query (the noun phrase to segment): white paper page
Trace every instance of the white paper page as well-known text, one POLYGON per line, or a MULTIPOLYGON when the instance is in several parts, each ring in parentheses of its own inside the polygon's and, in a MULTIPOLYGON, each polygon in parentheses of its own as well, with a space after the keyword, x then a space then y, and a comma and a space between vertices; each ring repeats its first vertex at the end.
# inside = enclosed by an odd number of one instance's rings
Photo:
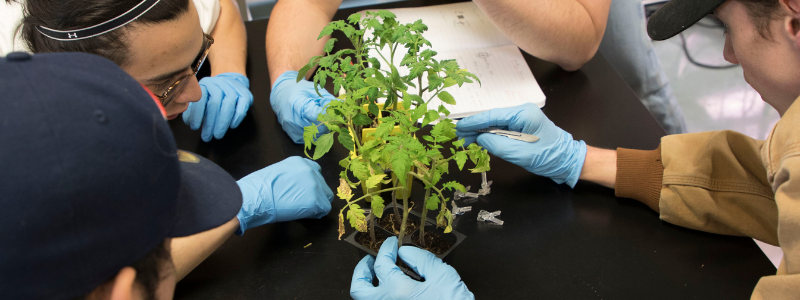
POLYGON ((423 34, 434 46, 434 50, 439 52, 500 46, 513 44, 472 1, 460 3, 413 8, 388 9, 397 16, 396 20, 401 23, 412 23, 421 18, 430 29, 423 34))
MULTIPOLYGON (((477 83, 466 83, 461 87, 454 86, 444 89, 452 94, 457 102, 457 106, 445 105, 451 113, 449 118, 462 118, 495 108, 502 108, 515 106, 530 102, 540 107, 544 107, 546 98, 532 74, 519 49, 471 2, 414 8, 390 9, 401 23, 411 23, 420 18, 430 29, 423 34, 433 45, 432 49, 438 52, 436 60, 455 59, 461 67, 476 75, 481 81, 481 86, 477 83)), ((406 52, 397 51, 394 60, 397 65, 406 52)), ((409 74, 408 68, 396 66, 402 77, 409 74)), ((441 103, 437 97, 428 106, 434 109, 441 103)), ((385 47, 380 53, 389 60, 389 48, 385 47)), ((417 93, 417 89, 409 86, 408 93, 417 93)), ((388 71, 390 67, 382 61, 382 69, 388 71)), ((432 94, 427 92, 422 96, 426 101, 432 94)), ((371 51, 370 56, 379 57, 377 51, 371 51)), ((422 86, 427 86, 427 80, 423 77, 422 86)))

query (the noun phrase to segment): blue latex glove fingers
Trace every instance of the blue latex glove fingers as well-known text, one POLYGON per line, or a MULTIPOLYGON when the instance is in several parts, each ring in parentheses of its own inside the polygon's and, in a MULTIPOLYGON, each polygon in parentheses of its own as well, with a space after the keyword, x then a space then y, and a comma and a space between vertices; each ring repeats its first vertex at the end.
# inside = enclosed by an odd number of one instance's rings
POLYGON ((376 299, 377 287, 373 286, 374 268, 375 259, 371 255, 367 255, 357 264, 352 278, 350 294, 352 298, 357 300, 366 299, 376 299))
POLYGON ((386 239, 382 245, 375 260, 375 264, 374 268, 376 276, 381 284, 391 282, 392 285, 407 284, 412 283, 408 280, 416 282, 403 273, 396 264, 398 249, 398 238, 393 236, 386 239))
POLYGON ((419 295, 417 299, 474 299, 474 295, 470 292, 459 276, 455 269, 445 263, 431 252, 418 248, 410 246, 403 246, 398 250, 399 257, 413 270, 426 280, 422 283, 411 280, 416 286, 416 290, 412 295, 419 295))
MULTIPOLYGON (((318 116, 323 110, 324 106, 336 97, 327 92, 323 87, 319 89, 321 96, 317 94, 313 83, 306 80, 296 81, 298 71, 286 71, 275 80, 270 96, 270 102, 279 122, 284 130, 296 144, 303 144, 303 135, 304 127, 314 124, 320 124, 317 120, 318 116)), ((319 128, 321 133, 327 132, 327 128, 323 126, 319 128)))
POLYGON ((201 91, 201 99, 196 102, 190 102, 187 110, 182 115, 183 120, 185 124, 189 125, 192 130, 198 130, 202 123, 203 119, 205 115, 206 106, 208 101, 208 94, 207 89, 204 85, 200 85, 201 91))
POLYGON ((515 107, 494 109, 472 116, 464 118, 457 123, 457 130, 463 132, 468 132, 493 127, 532 134, 536 132, 543 123, 550 122, 547 118, 535 104, 530 103, 526 103, 515 107))
POLYGON ((457 129, 456 134, 459 139, 464 139, 465 141, 464 145, 465 147, 471 143, 475 143, 477 138, 480 133, 473 131, 458 131, 457 129))
POLYGON ((246 229, 265 224, 307 218, 321 218, 330 212, 333 193, 325 182, 320 173, 320 167, 316 162, 300 157, 294 156, 255 172, 237 181, 242 192, 243 198, 243 205, 238 215, 240 222, 240 228, 236 233, 241 236, 246 229))
POLYGON ((237 73, 224 73, 217 76, 220 77, 224 77, 232 79, 229 82, 231 86, 236 92, 238 96, 235 107, 233 118, 230 124, 230 128, 237 128, 243 120, 253 102, 253 96, 249 89, 249 79, 244 75, 237 73))
POLYGON ((208 96, 208 100, 206 104, 206 113, 202 127, 201 137, 203 141, 208 142, 213 138, 213 132, 216 121, 221 109, 224 95, 224 91, 216 84, 207 84, 211 78, 204 78, 200 81, 201 86, 205 85, 208 96))

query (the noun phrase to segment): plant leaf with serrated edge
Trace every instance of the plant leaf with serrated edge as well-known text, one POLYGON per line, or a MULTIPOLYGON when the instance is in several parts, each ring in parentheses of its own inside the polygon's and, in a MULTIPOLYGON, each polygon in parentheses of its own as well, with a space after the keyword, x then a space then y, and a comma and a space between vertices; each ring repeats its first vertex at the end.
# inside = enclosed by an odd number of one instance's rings
POLYGON ((352 24, 358 23, 361 19, 361 17, 362 17, 360 13, 354 13, 350 15, 347 20, 352 24))
POLYGON ((317 135, 319 133, 316 125, 310 125, 305 127, 304 128, 303 137, 305 149, 311 149, 311 145, 314 143, 314 139, 317 135))
POLYGON ((350 158, 349 156, 339 161, 339 165, 343 168, 348 168, 350 164, 350 158))
POLYGON ((349 209, 347 213, 347 217, 350 223, 351 227, 352 227, 361 232, 367 232, 366 216, 364 215, 364 211, 359 205, 355 204, 351 204, 349 209))
POLYGON ((369 189, 376 187, 386 176, 386 174, 379 174, 370 176, 369 177, 366 181, 367 188, 371 188, 369 189))
POLYGON ((434 210, 438 208, 439 203, 439 199, 438 194, 433 194, 426 200, 425 204, 427 209, 430 210, 434 210))
POLYGON ((456 103, 455 99, 453 97, 449 92, 445 91, 442 91, 436 96, 445 103, 452 105, 455 105, 456 103))
POLYGON ((380 219, 381 218, 385 207, 383 198, 377 195, 373 195, 372 198, 371 206, 373 215, 378 219, 380 219))
POLYGON ((423 126, 427 125, 432 122, 439 119, 440 116, 439 115, 437 111, 430 110, 425 113, 422 125, 423 126))
POLYGON ((446 88, 454 85, 457 84, 456 80, 450 77, 446 77, 444 81, 444 83, 443 87, 446 88))
POLYGON ((445 115, 445 116, 449 116, 450 112, 450 111, 446 109, 444 105, 439 105, 438 112, 445 115))
POLYGON ((333 143, 333 136, 334 132, 330 132, 323 135, 318 138, 314 143, 316 146, 313 158, 313 160, 317 160, 325 154, 330 150, 333 143))
POLYGON ((392 154, 391 158, 391 162, 392 170, 397 174, 401 175, 397 176, 399 181, 400 181, 401 185, 406 186, 406 174, 409 172, 411 164, 411 160, 407 153, 399 151, 392 154))
POLYGON ((340 184, 338 188, 337 189, 337 196, 341 199, 348 201, 353 197, 353 194, 349 184, 348 183, 345 179, 341 178, 340 179, 340 184))
POLYGON ((369 177, 370 176, 368 168, 366 164, 360 159, 352 159, 351 162, 350 169, 356 177, 358 179, 361 181, 366 181, 369 177))
POLYGON ((353 118, 353 124, 357 126, 364 126, 368 125, 372 123, 372 119, 371 119, 366 115, 362 113, 357 113, 353 118))
POLYGON ((445 189, 449 190, 454 189, 465 193, 466 192, 466 188, 461 184, 455 181, 451 181, 444 184, 443 185, 443 189, 445 189))
POLYGON ((349 131, 345 131, 343 130, 338 136, 338 140, 340 144, 341 144, 347 149, 351 151, 354 151, 354 142, 351 135, 350 135, 349 131))
POLYGON ((324 50, 325 53, 330 53, 330 52, 333 48, 337 40, 336 38, 331 38, 325 43, 324 50))
POLYGON ((318 40, 325 36, 331 35, 336 25, 334 22, 331 22, 323 28, 318 37, 318 40))
POLYGON ((463 147, 464 142, 465 144, 465 139, 460 139, 458 140, 453 142, 452 145, 456 147, 463 147))
POLYGON ((370 102, 368 106, 368 111, 374 116, 379 118, 381 117, 380 112, 378 107, 374 102, 370 102))
POLYGON ((463 168, 468 158, 466 151, 459 151, 454 154, 454 158, 456 161, 459 170, 463 170, 463 168))

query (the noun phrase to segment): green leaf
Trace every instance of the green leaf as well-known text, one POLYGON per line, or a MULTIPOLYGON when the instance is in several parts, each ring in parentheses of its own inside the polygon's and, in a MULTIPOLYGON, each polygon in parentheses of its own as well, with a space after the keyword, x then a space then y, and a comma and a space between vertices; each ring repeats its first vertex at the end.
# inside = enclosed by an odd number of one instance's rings
POLYGON ((462 192, 466 192, 466 188, 461 184, 455 181, 451 181, 443 184, 443 189, 452 190, 454 189, 462 192))
POLYGON ((438 112, 445 115, 445 116, 449 116, 450 112, 449 109, 448 111, 444 105, 440 105, 438 109, 438 112))
POLYGON ((366 115, 362 113, 358 112, 353 118, 353 124, 357 126, 364 126, 368 125, 372 123, 372 119, 371 119, 366 115))
POLYGON ((392 154, 391 158, 391 162, 392 170, 397 174, 399 174, 398 179, 400 181, 401 185, 406 186, 406 178, 407 178, 406 174, 409 172, 411 164, 411 158, 405 153, 399 151, 392 154))
POLYGON ((305 75, 309 72, 312 66, 310 65, 304 65, 298 72, 298 76, 297 74, 296 82, 299 82, 305 79, 305 75))
POLYGON ((356 177, 356 178, 360 180, 365 181, 369 178, 370 174, 367 165, 360 159, 353 159, 350 165, 350 169, 356 177))
POLYGON ((455 100, 451 94, 449 92, 445 91, 442 91, 438 94, 438 98, 443 101, 443 102, 451 105, 455 105, 456 104, 455 100))
POLYGON ((311 148, 312 143, 314 143, 314 139, 317 135, 319 133, 318 131, 318 127, 314 124, 304 127, 303 137, 305 149, 307 150, 311 148))
POLYGON ((440 116, 437 111, 431 110, 429 110, 425 113, 424 118, 422 123, 422 127, 423 126, 427 125, 433 121, 438 120, 440 116))
POLYGON ((390 133, 394 126, 394 122, 384 122, 380 124, 379 124, 374 134, 375 134, 375 138, 382 138, 385 136, 390 133))
POLYGON ((324 50, 326 53, 330 53, 332 50, 337 40, 336 38, 331 38, 325 43, 324 50))
POLYGON ((379 174, 370 176, 369 177, 366 181, 367 188, 375 188, 379 182, 380 183, 386 176, 385 174, 379 174))
POLYGON ((358 23, 361 19, 361 17, 362 17, 360 13, 354 13, 350 15, 347 20, 352 24, 358 23))
POLYGON ((351 204, 349 209, 347 213, 347 217, 352 227, 361 232, 367 232, 366 216, 364 214, 364 210, 360 208, 360 206, 356 204, 351 204))
MULTIPOLYGON (((465 164, 468 157, 466 151, 459 151, 454 154, 454 158, 456 161, 459 170, 463 170, 463 168, 465 164)), ((464 139, 460 140, 463 144, 463 140, 464 139)))
POLYGON ((374 102, 370 102, 368 106, 368 109, 371 114, 376 117, 379 118, 381 117, 380 112, 378 107, 374 102))
POLYGON ((338 140, 340 144, 341 144, 347 149, 351 151, 354 151, 354 144, 355 144, 352 137, 349 132, 350 131, 345 131, 343 130, 338 136, 338 140))
POLYGON ((438 194, 434 194, 430 196, 425 203, 425 207, 429 210, 436 210, 438 207, 439 203, 439 199, 438 194))
POLYGON ((318 40, 325 36, 331 35, 334 30, 335 26, 336 26, 335 22, 331 22, 323 28, 318 37, 318 40))
POLYGON ((453 142, 453 146, 461 148, 465 142, 465 139, 460 139, 458 140, 453 142))
POLYGON ((442 85, 443 81, 439 75, 433 72, 429 72, 428 79, 428 90, 430 91, 434 91, 440 87, 442 85))
POLYGON ((411 103, 412 102, 419 103, 423 102, 423 99, 419 96, 415 94, 408 94, 408 96, 406 99, 404 96, 404 101, 411 103))
MULTIPOLYGON (((383 82, 374 77, 368 77, 370 78, 366 78, 365 81, 369 86, 374 87, 378 87, 383 86, 383 82)), ((373 98, 372 100, 374 100, 373 98)))
POLYGON ((349 156, 339 161, 339 165, 343 168, 348 168, 350 164, 350 158, 349 156))
POLYGON ((454 79, 450 77, 446 77, 444 80, 444 86, 442 87, 446 88, 454 85, 457 84, 457 81, 454 79))
POLYGON ((372 197, 371 204, 372 212, 374 216, 379 220, 382 216, 385 207, 383 198, 377 195, 373 195, 372 197))
POLYGON ((318 138, 314 143, 316 147, 313 158, 313 160, 317 160, 330 150, 333 143, 333 138, 334 132, 330 132, 323 135, 318 138))

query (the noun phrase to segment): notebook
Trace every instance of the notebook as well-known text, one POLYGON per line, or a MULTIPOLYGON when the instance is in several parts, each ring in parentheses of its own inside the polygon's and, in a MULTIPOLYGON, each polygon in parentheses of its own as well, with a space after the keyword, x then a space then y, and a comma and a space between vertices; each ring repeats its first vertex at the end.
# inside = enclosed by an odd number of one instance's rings
MULTIPOLYGON (((388 9, 397 16, 398 23, 412 23, 420 18, 430 29, 423 34, 432 44, 432 49, 439 53, 434 57, 439 60, 455 59, 461 67, 478 76, 482 83, 465 83, 460 89, 457 85, 444 89, 452 94, 457 102, 456 106, 444 104, 451 113, 449 118, 456 119, 472 115, 495 108, 502 108, 515 106, 530 102, 543 108, 546 98, 518 48, 492 23, 488 16, 484 15, 473 2, 459 3, 425 7, 388 9)), ((395 64, 402 76, 409 74, 408 68, 400 67, 399 62, 406 52, 395 53, 395 64)), ((442 104, 437 97, 427 107, 435 108, 442 104)), ((389 50, 386 46, 381 52, 388 59, 389 50)), ((418 89, 409 86, 409 93, 416 93, 418 89)), ((426 92, 422 98, 427 100, 432 95, 426 92)), ((371 56, 379 57, 377 53, 370 53, 371 56)), ((382 65, 381 68, 389 70, 388 66, 382 65)), ((423 80, 423 86, 428 85, 423 80)))

